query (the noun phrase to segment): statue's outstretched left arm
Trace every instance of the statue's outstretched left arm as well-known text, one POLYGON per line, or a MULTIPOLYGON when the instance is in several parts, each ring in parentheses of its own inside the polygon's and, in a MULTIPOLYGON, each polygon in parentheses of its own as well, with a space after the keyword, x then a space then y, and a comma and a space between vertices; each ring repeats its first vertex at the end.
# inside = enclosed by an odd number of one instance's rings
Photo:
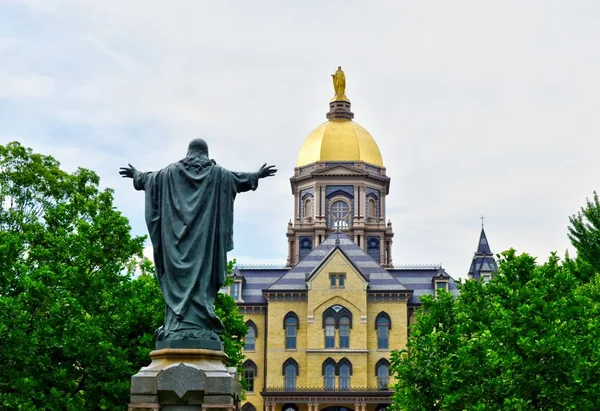
POLYGON ((233 172, 234 180, 235 180, 236 190, 238 193, 256 189, 258 185, 258 180, 262 178, 273 176, 277 171, 274 165, 269 166, 265 163, 257 172, 251 173, 245 173, 233 172))

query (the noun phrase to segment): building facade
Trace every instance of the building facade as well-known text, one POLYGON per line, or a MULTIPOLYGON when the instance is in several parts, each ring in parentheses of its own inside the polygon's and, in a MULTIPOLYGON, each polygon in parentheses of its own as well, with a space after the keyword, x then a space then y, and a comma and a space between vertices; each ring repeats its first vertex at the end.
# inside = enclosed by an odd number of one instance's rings
POLYGON ((339 68, 334 77, 335 96, 331 101, 326 121, 308 135, 299 153, 297 165, 290 180, 294 203, 294 218, 287 226, 288 251, 287 264, 280 267, 253 267, 238 265, 233 271, 234 283, 230 290, 246 320, 249 330, 245 340, 244 374, 249 386, 243 411, 345 411, 376 411, 390 404, 389 356, 391 350, 405 348, 410 323, 423 295, 433 295, 441 288, 457 295, 456 283, 440 265, 394 266, 392 256, 393 229, 386 217, 386 200, 390 187, 380 150, 372 136, 354 120, 350 102, 345 93, 345 78, 339 68))

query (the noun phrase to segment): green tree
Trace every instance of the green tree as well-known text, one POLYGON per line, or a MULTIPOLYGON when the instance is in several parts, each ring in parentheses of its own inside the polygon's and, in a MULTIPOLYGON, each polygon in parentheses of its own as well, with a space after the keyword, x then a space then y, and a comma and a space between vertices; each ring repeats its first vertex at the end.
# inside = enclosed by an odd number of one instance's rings
POLYGON ((577 259, 580 266, 580 270, 586 272, 590 275, 594 273, 600 273, 600 202, 597 193, 594 191, 592 200, 586 198, 586 206, 581 208, 579 212, 569 218, 571 224, 568 228, 568 236, 577 251, 577 259))
MULTIPOLYGON (((54 409, 58 410, 107 409, 114 410, 125 409, 128 402, 131 376, 150 361, 148 355, 154 345, 153 331, 163 322, 164 306, 151 261, 141 259, 144 237, 132 237, 128 220, 114 208, 112 189, 99 190, 99 177, 91 171, 81 168, 72 173, 64 172, 52 157, 34 153, 15 142, 0 147, 0 342, 0 409, 54 409)), ((236 306, 228 295, 218 297, 216 310, 223 318, 226 331, 225 350, 229 357, 229 365, 239 367, 241 362, 241 342, 246 331, 236 306)))
POLYGON ((36 154, 17 143, 0 146, 0 318, 0 404, 2 409, 116 409, 121 407, 129 389, 128 377, 135 369, 130 360, 130 331, 133 307, 129 305, 135 290, 126 269, 133 259, 141 256, 144 237, 131 237, 128 220, 113 208, 113 191, 98 189, 99 177, 91 171, 81 168, 71 174, 63 171, 52 157, 36 154))
POLYGON ((425 296, 405 350, 392 353, 391 370, 395 378, 392 410, 485 410, 508 409, 522 410, 537 409, 600 409, 600 278, 598 270, 600 242, 598 218, 598 199, 596 195, 577 216, 572 217, 569 235, 578 253, 577 260, 566 259, 563 263, 554 253, 545 264, 537 264, 534 258, 526 254, 518 255, 512 248, 499 256, 499 272, 490 283, 467 281, 459 285, 460 295, 456 298, 444 292, 436 299, 425 296))

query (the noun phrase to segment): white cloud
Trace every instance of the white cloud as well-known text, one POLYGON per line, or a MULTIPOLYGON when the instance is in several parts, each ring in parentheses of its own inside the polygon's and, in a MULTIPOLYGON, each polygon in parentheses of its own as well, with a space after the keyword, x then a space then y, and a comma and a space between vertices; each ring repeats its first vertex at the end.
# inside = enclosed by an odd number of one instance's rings
POLYGON ((36 74, 24 75, 10 75, 6 73, 0 72, 0 99, 40 98, 51 96, 56 87, 53 79, 48 77, 42 76, 36 74))
POLYGON ((250 261, 285 261, 287 245, 285 227, 294 210, 289 181, 303 138, 322 121, 332 92, 329 75, 340 63, 346 71, 355 119, 372 133, 381 148, 392 183, 387 207, 394 225, 394 262, 399 263, 442 263, 453 276, 464 276, 479 238, 479 215, 486 214, 486 228, 493 252, 513 246, 544 258, 553 250, 563 251, 568 245, 566 234, 567 219, 597 187, 599 139, 600 51, 593 40, 600 37, 600 4, 550 1, 514 2, 379 2, 377 6, 356 1, 315 3, 181 1, 175 4, 153 1, 90 2, 47 0, 11 1, 20 25, 7 25, 15 16, 4 14, 8 37, 0 38, 0 94, 5 100, 0 112, 0 134, 16 136, 25 144, 57 156, 66 167, 81 165, 97 169, 105 184, 115 187, 116 203, 131 220, 136 234, 145 234, 143 196, 118 177, 117 168, 129 161, 142 169, 157 169, 182 156, 191 137, 205 137, 217 162, 233 170, 253 170, 266 161, 278 164, 278 178, 262 182, 257 192, 241 194, 236 201, 235 255, 250 261))

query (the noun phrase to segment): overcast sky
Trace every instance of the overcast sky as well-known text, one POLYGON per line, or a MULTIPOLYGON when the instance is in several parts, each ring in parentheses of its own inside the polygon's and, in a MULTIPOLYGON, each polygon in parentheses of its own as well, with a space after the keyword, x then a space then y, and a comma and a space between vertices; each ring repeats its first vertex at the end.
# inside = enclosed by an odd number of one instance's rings
POLYGON ((379 144, 391 183, 387 204, 395 233, 393 248, 395 264, 441 263, 454 278, 465 276, 477 244, 483 213, 491 249, 496 253, 511 247, 545 260, 552 250, 563 254, 569 245, 566 234, 569 216, 577 211, 600 185, 600 2, 596 1, 318 1, 166 1, 0 0, 0 145, 16 139, 38 152, 54 155, 68 171, 84 165, 100 174, 102 186, 115 189, 115 204, 131 221, 134 233, 146 235, 143 194, 119 177, 118 168, 130 162, 141 170, 156 170, 184 156, 190 138, 203 137, 209 142, 211 157, 228 169, 253 172, 265 161, 279 166, 277 177, 261 181, 258 191, 239 195, 236 202, 234 257, 244 263, 284 263, 287 255, 286 224, 293 215, 293 199, 289 183, 303 139, 323 120, 333 93, 330 74, 342 65, 356 121, 369 130, 379 144))

